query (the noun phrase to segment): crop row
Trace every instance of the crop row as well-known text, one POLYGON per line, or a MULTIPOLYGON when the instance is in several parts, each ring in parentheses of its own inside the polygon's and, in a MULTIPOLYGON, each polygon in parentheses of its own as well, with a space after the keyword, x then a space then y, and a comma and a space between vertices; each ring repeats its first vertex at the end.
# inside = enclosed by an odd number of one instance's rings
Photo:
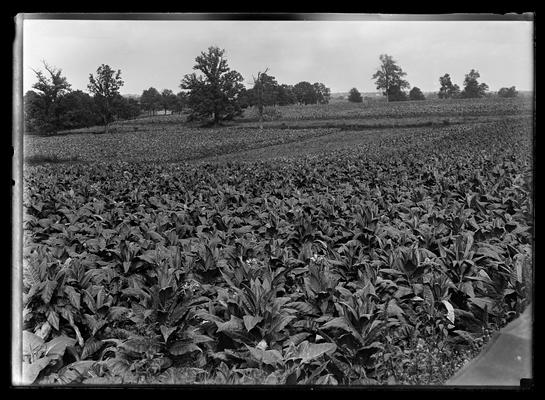
POLYGON ((25 158, 30 162, 35 159, 58 160, 74 160, 88 162, 111 160, 152 162, 166 162, 183 161, 210 156, 215 156, 232 152, 303 140, 307 138, 327 135, 335 130, 328 129, 272 130, 261 130, 251 128, 231 129, 220 128, 216 129, 202 129, 173 126, 159 126, 152 129, 125 132, 121 133, 96 135, 92 134, 74 134, 66 136, 46 137, 26 137, 24 141, 24 148, 25 158))

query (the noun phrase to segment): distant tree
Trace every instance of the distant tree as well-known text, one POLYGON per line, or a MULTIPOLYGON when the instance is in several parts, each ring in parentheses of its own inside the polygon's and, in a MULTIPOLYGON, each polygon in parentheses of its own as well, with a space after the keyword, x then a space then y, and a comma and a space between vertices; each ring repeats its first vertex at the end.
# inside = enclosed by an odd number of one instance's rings
POLYGON ((274 87, 278 86, 275 79, 270 77, 266 75, 268 68, 266 68, 264 72, 258 72, 257 77, 253 77, 254 81, 254 86, 252 89, 253 96, 255 97, 255 104, 257 108, 258 112, 259 120, 259 128, 263 130, 263 111, 266 101, 275 102, 274 98, 274 87), (273 93, 266 94, 266 92, 273 92, 273 93))
POLYGON ((90 92, 94 94, 94 99, 98 111, 102 118, 102 120, 106 134, 108 131, 109 125, 113 120, 115 116, 115 112, 114 103, 117 96, 119 96, 119 89, 125 84, 121 78, 121 70, 114 71, 110 66, 103 64, 97 68, 96 75, 90 74, 88 88, 90 92))
POLYGON ((513 86, 509 88, 505 87, 501 88, 498 92, 498 96, 500 97, 507 98, 517 97, 518 95, 518 91, 517 91, 515 86, 513 86))
POLYGON ((487 84, 478 82, 478 78, 480 78, 479 72, 473 69, 469 73, 465 75, 464 88, 461 94, 462 98, 481 98, 485 95, 489 88, 487 84))
POLYGON ((361 93, 355 88, 352 88, 349 92, 348 100, 351 102, 361 103, 363 100, 361 93))
POLYGON ((326 87, 323 83, 316 82, 313 85, 317 102, 317 103, 322 104, 328 104, 330 99, 330 89, 326 87))
POLYGON ((115 110, 116 116, 120 119, 132 119, 136 118, 140 115, 141 111, 141 107, 139 101, 133 98, 127 98, 119 95, 115 97, 113 102, 115 110))
POLYGON ((437 96, 441 99, 456 98, 460 96, 460 89, 458 85, 452 83, 451 79, 448 73, 443 76, 439 78, 440 84, 441 86, 437 96))
POLYGON ((167 110, 172 111, 176 108, 177 98, 177 97, 173 92, 173 91, 168 89, 164 89, 161 94, 161 105, 163 109, 165 114, 167 113, 167 110))
POLYGON ((224 56, 225 50, 214 47, 209 47, 207 52, 203 52, 195 59, 196 63, 193 68, 201 72, 201 76, 194 73, 185 75, 181 84, 182 89, 189 90, 188 105, 191 110, 190 119, 202 120, 211 118, 214 125, 218 125, 221 121, 229 120, 242 113, 238 98, 244 89, 242 75, 236 71, 230 69, 224 56))
POLYGON ((307 105, 308 104, 316 104, 318 100, 316 92, 314 86, 310 83, 306 81, 302 81, 293 86, 293 91, 296 97, 298 103, 307 105))
POLYGON ((425 100, 425 97, 421 90, 417 87, 414 87, 410 90, 409 95, 410 100, 425 100))
MULTIPOLYGON (((278 97, 279 85, 275 77, 266 73, 268 69, 266 69, 264 73, 259 74, 259 84, 261 88, 261 92, 262 100, 264 106, 275 106, 278 102, 278 97)), ((254 82, 254 90, 255 88, 255 80, 254 82)))
POLYGON ((382 90, 384 95, 386 96, 387 101, 394 101, 402 99, 407 96, 402 95, 404 89, 409 87, 409 83, 402 78, 407 75, 391 56, 383 54, 379 57, 381 64, 379 68, 372 77, 376 82, 377 89, 382 90))
POLYGON ((278 105, 283 106, 287 105, 294 104, 297 102, 297 98, 294 92, 294 87, 290 85, 284 84, 283 84, 278 87, 278 93, 277 97, 278 105))
POLYGON ((255 101, 254 91, 253 88, 247 89, 248 88, 243 88, 240 92, 238 97, 237 100, 238 104, 241 109, 245 109, 253 105, 255 101))
POLYGON ((62 76, 62 70, 49 65, 44 61, 45 72, 33 70, 36 75, 37 82, 32 85, 34 95, 28 93, 25 97, 25 119, 27 128, 37 132, 50 133, 55 133, 61 126, 61 114, 60 103, 64 95, 70 92, 71 86, 67 81, 66 77, 62 76))
POLYGON ((63 129, 75 129, 85 127, 94 126, 101 123, 101 117, 96 108, 96 105, 92 97, 88 94, 80 90, 76 90, 68 93, 62 98, 59 107, 61 114, 61 125, 63 129))
POLYGON ((397 85, 392 85, 394 86, 390 86, 389 90, 388 101, 392 102, 401 101, 405 101, 409 99, 408 95, 401 87, 397 85))
POLYGON ((188 99, 187 98, 187 94, 184 92, 180 92, 176 94, 176 102, 174 108, 174 112, 179 113, 181 113, 186 106, 187 104, 188 99))
POLYGON ((162 107, 163 99, 161 95, 157 89, 151 86, 149 89, 143 91, 140 100, 141 105, 142 109, 148 112, 148 115, 155 115, 156 111, 162 107))

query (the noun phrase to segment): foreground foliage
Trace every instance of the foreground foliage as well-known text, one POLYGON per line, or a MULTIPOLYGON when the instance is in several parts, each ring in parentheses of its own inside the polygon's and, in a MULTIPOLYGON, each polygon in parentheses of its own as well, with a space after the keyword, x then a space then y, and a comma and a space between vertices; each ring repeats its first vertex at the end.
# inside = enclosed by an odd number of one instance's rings
POLYGON ((431 368, 425 376, 424 350, 436 351, 436 361, 445 362, 458 349, 470 347, 517 315, 526 303, 531 262, 532 226, 530 124, 524 120, 437 129, 414 130, 411 134, 391 135, 351 149, 293 159, 219 165, 112 163, 30 166, 25 169, 24 218, 24 346, 30 371, 27 380, 40 383, 263 383, 312 384, 429 383, 444 379, 431 368))

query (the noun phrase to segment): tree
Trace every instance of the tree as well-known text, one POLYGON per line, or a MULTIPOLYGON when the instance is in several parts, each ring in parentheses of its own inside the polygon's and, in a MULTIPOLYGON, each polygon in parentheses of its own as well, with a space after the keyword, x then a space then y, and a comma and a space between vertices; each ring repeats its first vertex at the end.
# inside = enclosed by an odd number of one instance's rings
POLYGON ((160 93, 153 86, 148 89, 143 91, 140 100, 141 105, 144 110, 148 112, 148 115, 155 115, 155 113, 162 105, 163 99, 160 93))
POLYGON ((348 100, 351 102, 361 103, 363 100, 361 93, 355 88, 352 88, 349 93, 348 100))
POLYGON ((326 87, 323 83, 316 82, 313 85, 317 102, 317 103, 322 104, 328 104, 330 99, 330 89, 326 87))
POLYGON ((139 101, 133 98, 126 98, 120 95, 115 97, 114 102, 114 107, 116 111, 116 116, 121 119, 132 119, 136 118, 140 115, 141 111, 141 107, 139 101))
POLYGON ((376 85, 377 89, 382 90, 384 95, 386 96, 387 101, 393 101, 407 97, 402 95, 403 91, 402 90, 409 87, 409 83, 402 79, 406 74, 391 56, 385 54, 378 56, 382 64, 372 77, 372 79, 376 80, 376 85))
POLYGON ((316 104, 318 99, 313 85, 306 81, 302 81, 293 86, 293 91, 296 97, 298 103, 307 105, 308 104, 316 104))
POLYGON ((33 91, 30 90, 25 93, 23 100, 24 108, 24 119, 25 133, 34 133, 45 132, 44 127, 46 119, 45 114, 45 104, 42 96, 33 91))
POLYGON ((180 92, 176 94, 176 102, 174 106, 174 112, 179 113, 181 113, 187 104, 188 99, 187 98, 187 94, 183 92, 180 92))
POLYGON ((33 70, 38 80, 32 87, 36 91, 34 95, 27 94, 25 97, 25 120, 28 116, 27 128, 40 132, 49 133, 55 133, 60 127, 60 122, 61 116, 60 103, 64 95, 70 92, 71 86, 67 81, 66 77, 62 76, 62 70, 48 65, 45 61, 43 62, 46 73, 39 71, 33 70))
POLYGON ((209 47, 207 52, 203 52, 195 59, 196 63, 193 68, 201 72, 201 76, 194 73, 185 75, 180 86, 182 89, 189 90, 188 99, 188 104, 191 110, 190 119, 202 120, 212 118, 213 125, 218 125, 221 121, 229 120, 242 113, 238 98, 244 89, 242 75, 236 71, 230 69, 224 56, 225 50, 214 47, 209 47))
POLYGON ((389 88, 389 93, 388 97, 389 101, 393 102, 398 101, 405 101, 409 99, 409 98, 408 94, 404 91, 402 89, 399 85, 394 85, 389 88))
POLYGON ((417 87, 413 87, 409 93, 409 96, 410 100, 425 100, 425 97, 421 90, 417 87))
POLYGON ((472 69, 469 73, 465 75, 464 88, 461 94, 463 98, 479 98, 483 97, 488 89, 489 89, 487 84, 478 82, 478 78, 480 78, 480 75, 478 71, 472 69))
POLYGON ((277 104, 278 100, 279 85, 275 77, 267 74, 268 68, 263 72, 259 72, 257 78, 254 77, 254 87, 248 91, 253 99, 253 104, 256 105, 260 102, 265 106, 273 106, 277 104))
POLYGON ((459 97, 460 93, 460 89, 458 85, 452 83, 451 79, 448 73, 443 76, 439 78, 440 84, 441 86, 437 96, 442 99, 455 98, 459 97))
POLYGON ((93 98, 88 94, 80 90, 76 90, 68 93, 62 98, 59 107, 61 115, 60 126, 64 129, 74 129, 93 126, 101 123, 101 117, 98 112, 93 98))
POLYGON ((504 87, 502 88, 498 91, 498 95, 499 97, 508 98, 517 97, 518 95, 518 91, 517 91, 515 86, 513 86, 509 88, 504 87))
POLYGON ((262 131, 263 127, 263 114, 265 91, 265 79, 268 68, 266 68, 264 72, 258 72, 257 78, 253 77, 254 81, 253 93, 255 97, 259 118, 259 127, 262 131))
POLYGON ((90 74, 88 88, 90 92, 94 94, 94 98, 98 111, 101 116, 105 131, 107 134, 109 125, 113 120, 115 115, 114 100, 119 94, 119 89, 125 84, 121 78, 121 70, 114 71, 110 66, 103 64, 97 68, 96 75, 90 74))
POLYGON ((164 112, 166 116, 167 110, 173 111, 175 108, 177 100, 177 96, 173 93, 173 91, 168 89, 164 89, 161 94, 161 105, 164 111, 164 112))
POLYGON ((277 97, 278 105, 283 106, 287 105, 294 104, 297 102, 297 98, 294 92, 294 87, 290 85, 284 84, 283 84, 278 87, 278 93, 277 97))

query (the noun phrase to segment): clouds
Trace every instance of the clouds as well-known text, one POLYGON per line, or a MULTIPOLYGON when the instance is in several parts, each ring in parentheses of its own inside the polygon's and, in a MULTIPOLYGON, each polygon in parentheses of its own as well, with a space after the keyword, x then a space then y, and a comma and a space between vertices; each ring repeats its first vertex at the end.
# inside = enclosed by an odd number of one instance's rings
POLYGON ((30 68, 39 68, 42 59, 63 70, 74 89, 86 89, 88 77, 102 62, 121 70, 125 84, 122 93, 140 93, 151 85, 158 89, 169 88, 176 91, 184 74, 192 72, 195 57, 212 44, 225 49, 230 67, 240 72, 248 85, 253 75, 267 67, 279 82, 293 84, 302 80, 323 82, 334 91, 346 91, 355 86, 364 91, 375 91, 371 76, 378 66, 378 56, 383 53, 391 54, 407 73, 407 78, 411 84, 425 90, 438 90, 438 77, 448 72, 456 83, 461 84, 466 73, 472 68, 479 70, 483 81, 489 84, 492 90, 514 85, 523 90, 533 87, 532 23, 528 22, 500 21, 229 21, 143 21, 57 20, 25 20, 24 25, 24 89, 28 90, 35 79, 30 68))

